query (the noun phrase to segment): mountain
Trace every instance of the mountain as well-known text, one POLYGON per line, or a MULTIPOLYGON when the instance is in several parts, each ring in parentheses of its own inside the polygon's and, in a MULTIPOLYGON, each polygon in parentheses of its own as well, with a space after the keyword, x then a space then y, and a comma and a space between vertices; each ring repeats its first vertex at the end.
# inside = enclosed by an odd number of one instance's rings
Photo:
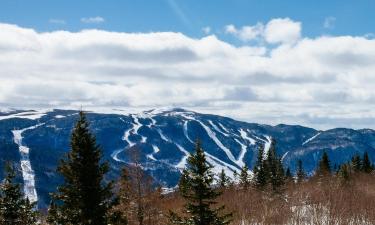
MULTIPOLYGON (((91 130, 96 135, 98 144, 103 148, 104 159, 110 161, 111 171, 107 179, 113 179, 117 177, 121 168, 129 162, 128 149, 135 148, 139 150, 143 167, 158 183, 168 187, 173 187, 177 184, 181 170, 185 165, 188 154, 194 149, 194 140, 201 139, 206 153, 208 162, 212 164, 216 173, 224 169, 228 175, 233 176, 233 171, 237 171, 246 163, 251 169, 255 162, 259 145, 264 145, 267 152, 272 137, 277 141, 277 152, 282 158, 284 165, 294 171, 297 159, 302 159, 306 172, 312 174, 323 152, 327 152, 334 166, 349 160, 356 153, 362 154, 367 150, 373 162, 375 158, 375 131, 370 129, 357 130, 340 128, 323 131, 301 126, 280 124, 276 126, 242 122, 225 117, 198 113, 177 108, 166 110, 152 110, 134 114, 127 114, 121 111, 115 111, 111 113, 101 113, 89 112, 87 116, 91 124, 91 130)), ((59 161, 69 149, 69 143, 71 131, 78 116, 78 112, 73 110, 54 110, 46 111, 24 110, 7 110, 0 113, 0 170, 8 160, 17 163, 19 170, 19 179, 24 185, 25 192, 30 199, 39 200, 39 206, 44 207, 49 202, 49 195, 62 180, 55 171, 59 161)))

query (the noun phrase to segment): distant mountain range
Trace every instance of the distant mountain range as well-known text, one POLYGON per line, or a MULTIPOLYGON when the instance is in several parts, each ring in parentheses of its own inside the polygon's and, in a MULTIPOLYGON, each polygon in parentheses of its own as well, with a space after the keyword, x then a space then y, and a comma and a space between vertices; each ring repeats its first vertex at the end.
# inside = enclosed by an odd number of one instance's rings
MULTIPOLYGON (((202 142, 209 163, 213 165, 216 173, 224 169, 229 176, 233 176, 233 171, 238 171, 246 163, 251 169, 255 162, 259 145, 264 145, 267 152, 273 137, 277 142, 277 152, 281 156, 284 165, 294 171, 298 158, 303 161, 304 168, 309 174, 313 172, 323 152, 327 152, 333 165, 348 161, 356 153, 363 154, 366 150, 373 162, 375 158, 375 131, 370 129, 357 130, 340 128, 323 131, 301 126, 289 125, 282 124, 274 126, 237 121, 226 117, 198 113, 177 108, 166 110, 152 110, 134 114, 128 114, 118 111, 111 113, 100 113, 88 112, 88 118, 91 124, 91 130, 96 135, 98 144, 102 147, 105 159, 110 162, 111 171, 107 179, 115 179, 119 174, 119 170, 129 161, 129 157, 126 153, 131 148, 139 149, 143 168, 161 184, 168 187, 173 187, 177 184, 181 169, 185 166, 188 153, 194 150, 194 141, 199 138, 202 142)), ((0 167, 3 168, 6 161, 11 161, 17 163, 19 170, 19 179, 24 185, 24 189, 29 198, 38 199, 41 207, 45 206, 49 200, 48 193, 54 191, 57 184, 62 181, 55 171, 59 161, 69 149, 70 135, 75 122, 78 117, 78 112, 74 110, 56 110, 44 111, 22 110, 10 110, 0 112, 0 167)))

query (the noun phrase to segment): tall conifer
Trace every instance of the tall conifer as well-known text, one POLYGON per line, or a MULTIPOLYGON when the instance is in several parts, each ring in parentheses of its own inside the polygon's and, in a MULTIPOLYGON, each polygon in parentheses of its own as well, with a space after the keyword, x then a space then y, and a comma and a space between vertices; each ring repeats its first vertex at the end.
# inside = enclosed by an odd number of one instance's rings
POLYGON ((170 220, 171 224, 190 225, 225 225, 230 223, 231 218, 231 214, 223 214, 222 211, 225 207, 215 207, 216 203, 215 199, 221 194, 213 188, 214 175, 211 170, 213 167, 207 164, 204 152, 199 141, 196 142, 195 153, 191 154, 188 159, 188 163, 187 167, 184 171, 179 184, 180 193, 187 203, 184 205, 186 217, 181 217, 171 211, 170 220))
POLYGON ((101 160, 102 155, 101 150, 97 144, 95 138, 89 131, 89 124, 84 113, 80 111, 79 119, 74 128, 71 138, 71 149, 67 156, 67 158, 61 161, 57 171, 64 177, 64 183, 57 188, 57 193, 52 195, 52 203, 50 209, 50 214, 49 221, 55 224, 68 224, 91 225, 103 225, 107 224, 111 217, 109 215, 112 204, 112 183, 104 184, 104 176, 108 171, 109 168, 107 163, 102 163, 101 160))

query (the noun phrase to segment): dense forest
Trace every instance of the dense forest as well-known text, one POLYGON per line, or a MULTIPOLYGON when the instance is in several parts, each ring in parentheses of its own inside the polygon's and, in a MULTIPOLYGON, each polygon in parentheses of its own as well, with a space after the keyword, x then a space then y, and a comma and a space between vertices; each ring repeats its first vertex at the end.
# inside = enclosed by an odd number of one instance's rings
POLYGON ((328 155, 323 154, 314 174, 306 174, 301 159, 296 162, 297 170, 294 175, 289 168, 284 168, 280 156, 276 154, 277 140, 272 140, 271 146, 266 153, 263 146, 259 146, 255 168, 249 168, 245 165, 233 178, 228 177, 223 170, 220 174, 213 174, 212 165, 207 163, 204 150, 199 140, 196 141, 195 150, 187 160, 187 166, 183 171, 177 188, 173 191, 167 191, 157 186, 152 178, 142 169, 137 149, 130 149, 128 153, 132 163, 123 168, 121 175, 117 181, 108 181, 106 175, 109 169, 108 164, 102 160, 101 150, 89 129, 89 124, 84 113, 80 111, 80 116, 72 132, 70 152, 61 160, 57 171, 64 179, 64 183, 57 188, 56 192, 51 193, 51 201, 48 209, 36 209, 36 202, 31 202, 23 196, 21 185, 16 178, 15 171, 11 163, 7 166, 6 175, 0 186, 0 224, 24 224, 57 224, 103 225, 105 224, 122 225, 227 225, 274 224, 375 224, 375 181, 373 172, 374 168, 367 154, 353 156, 351 161, 341 165, 331 165, 328 155))

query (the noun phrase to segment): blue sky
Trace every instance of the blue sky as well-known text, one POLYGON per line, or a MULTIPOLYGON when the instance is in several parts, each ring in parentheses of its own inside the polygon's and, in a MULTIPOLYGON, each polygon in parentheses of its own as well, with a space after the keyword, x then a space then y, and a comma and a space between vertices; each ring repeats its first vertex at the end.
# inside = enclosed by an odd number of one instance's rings
MULTIPOLYGON (((375 1, 369 0, 316 0, 312 1, 290 0, 284 1, 274 0, 193 0, 105 0, 13 0, 0 0, 0 21, 15 24, 20 26, 33 28, 39 31, 49 31, 62 29, 72 31, 91 28, 97 28, 114 31, 133 32, 168 31, 180 32, 193 37, 199 37, 203 35, 202 28, 207 26, 211 27, 212 32, 220 34, 224 25, 231 24, 239 26, 261 22, 266 22, 273 18, 281 18, 288 17, 304 24, 303 36, 314 37, 322 34, 337 35, 362 35, 374 32, 375 20, 371 18, 375 9, 375 1), (99 24, 87 24, 81 22, 81 18, 90 18, 92 17, 102 17, 105 21, 99 24), (334 18, 334 27, 327 29, 323 25, 326 18, 334 18), (65 24, 51 23, 52 20, 65 21, 65 24)), ((223 39, 228 37, 221 35, 223 39)))
POLYGON ((292 0, 257 1, 253 0, 135 0, 131 1, 123 0, 73 0, 0 0, 0 108, 78 108, 144 110, 163 107, 182 107, 197 111, 223 115, 246 121, 270 124, 284 123, 305 125, 320 129, 336 127, 375 128, 375 17, 375 1, 371 0, 316 0, 312 1, 292 0))

